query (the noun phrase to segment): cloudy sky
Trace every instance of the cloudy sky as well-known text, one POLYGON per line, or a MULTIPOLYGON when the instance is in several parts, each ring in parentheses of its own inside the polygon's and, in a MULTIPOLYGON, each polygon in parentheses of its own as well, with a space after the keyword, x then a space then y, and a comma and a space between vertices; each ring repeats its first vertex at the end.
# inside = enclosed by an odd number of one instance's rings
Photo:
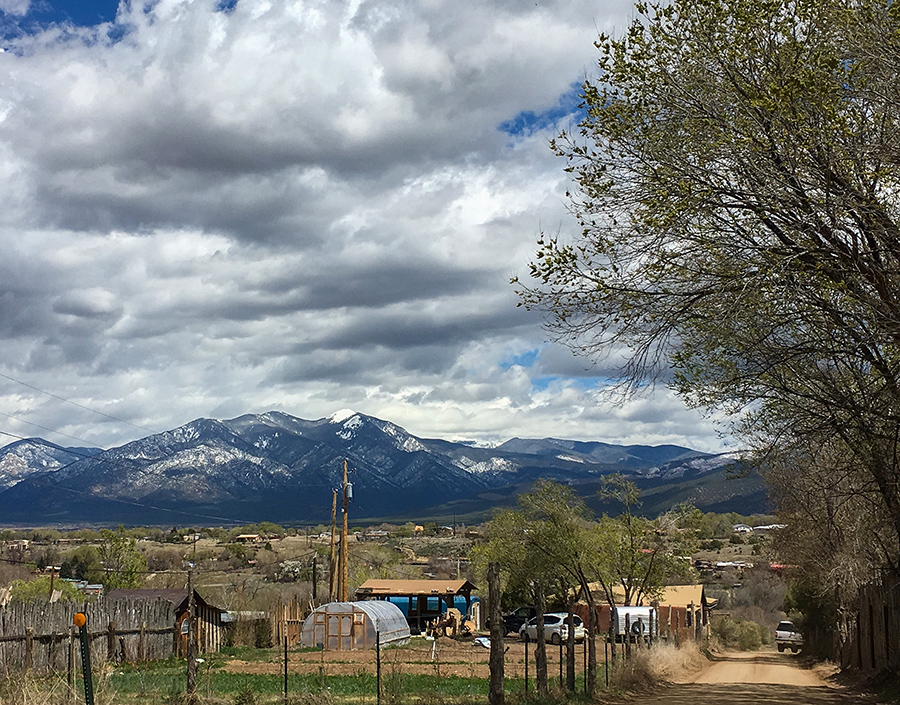
POLYGON ((578 84, 595 66, 597 33, 621 31, 631 16, 630 0, 165 0, 116 4, 103 0, 0 0, 0 199, 0 340, 0 431, 76 446, 75 440, 109 446, 206 416, 220 418, 275 409, 313 420, 347 407, 393 421, 419 436, 483 440, 550 436, 632 443, 678 443, 707 451, 724 447, 712 424, 664 390, 616 407, 600 394, 610 372, 547 342, 538 317, 517 308, 510 276, 525 274, 540 231, 574 234, 577 226, 566 210, 564 165, 548 148, 549 137, 577 120, 578 84))

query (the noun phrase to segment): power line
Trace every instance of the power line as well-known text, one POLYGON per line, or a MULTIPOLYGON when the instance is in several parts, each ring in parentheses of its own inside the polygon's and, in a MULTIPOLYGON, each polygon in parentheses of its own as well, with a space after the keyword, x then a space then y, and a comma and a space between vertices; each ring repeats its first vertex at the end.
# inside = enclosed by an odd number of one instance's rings
POLYGON ((16 379, 6 374, 0 373, 0 377, 8 380, 66 403, 76 407, 99 415, 112 420, 116 421, 153 434, 160 433, 157 431, 134 423, 78 403, 56 394, 16 379))
POLYGON ((0 411, 0 415, 4 416, 8 418, 43 430, 81 442, 93 447, 93 443, 85 439, 68 434, 61 431, 32 422, 20 418, 4 412, 0 411))

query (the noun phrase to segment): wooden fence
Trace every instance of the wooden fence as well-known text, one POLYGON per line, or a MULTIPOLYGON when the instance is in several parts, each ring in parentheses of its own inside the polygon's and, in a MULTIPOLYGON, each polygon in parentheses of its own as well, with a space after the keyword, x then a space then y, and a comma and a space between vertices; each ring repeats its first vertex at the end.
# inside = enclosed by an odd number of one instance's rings
POLYGON ((76 657, 78 631, 73 625, 73 615, 80 610, 87 616, 87 628, 91 643, 91 659, 96 665, 108 661, 141 661, 167 658, 174 653, 177 638, 173 605, 167 601, 119 600, 99 600, 81 605, 72 603, 28 603, 11 605, 0 609, 0 674, 7 675, 12 671, 29 670, 36 672, 72 670, 76 657))
POLYGON ((288 602, 282 602, 271 607, 270 618, 272 625, 272 632, 275 644, 283 644, 285 637, 291 645, 300 643, 303 623, 305 619, 311 612, 309 601, 303 601, 296 597, 288 602))
POLYGON ((897 577, 886 574, 879 580, 866 585, 860 589, 857 600, 850 611, 838 620, 836 624, 825 626, 807 625, 803 631, 806 651, 820 657, 830 659, 840 664, 842 668, 871 672, 900 670, 900 581, 897 577))

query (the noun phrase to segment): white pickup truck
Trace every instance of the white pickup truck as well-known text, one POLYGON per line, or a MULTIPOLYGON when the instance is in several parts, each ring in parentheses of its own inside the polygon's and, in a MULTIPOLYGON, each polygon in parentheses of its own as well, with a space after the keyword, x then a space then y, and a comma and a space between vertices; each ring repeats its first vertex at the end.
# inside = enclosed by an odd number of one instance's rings
POLYGON ((776 628, 775 637, 775 642, 779 652, 783 652, 787 647, 794 653, 798 652, 803 646, 803 639, 801 633, 796 630, 794 624, 788 620, 782 620, 776 628))

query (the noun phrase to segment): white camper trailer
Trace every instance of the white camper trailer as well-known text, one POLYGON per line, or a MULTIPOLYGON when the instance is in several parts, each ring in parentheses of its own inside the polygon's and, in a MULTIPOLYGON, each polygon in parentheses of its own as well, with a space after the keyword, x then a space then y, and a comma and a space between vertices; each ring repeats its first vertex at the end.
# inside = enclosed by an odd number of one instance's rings
POLYGON ((616 641, 623 641, 626 634, 634 641, 640 639, 653 640, 659 637, 658 611, 653 607, 633 606, 621 606, 615 608, 615 616, 613 620, 614 636, 616 641))

